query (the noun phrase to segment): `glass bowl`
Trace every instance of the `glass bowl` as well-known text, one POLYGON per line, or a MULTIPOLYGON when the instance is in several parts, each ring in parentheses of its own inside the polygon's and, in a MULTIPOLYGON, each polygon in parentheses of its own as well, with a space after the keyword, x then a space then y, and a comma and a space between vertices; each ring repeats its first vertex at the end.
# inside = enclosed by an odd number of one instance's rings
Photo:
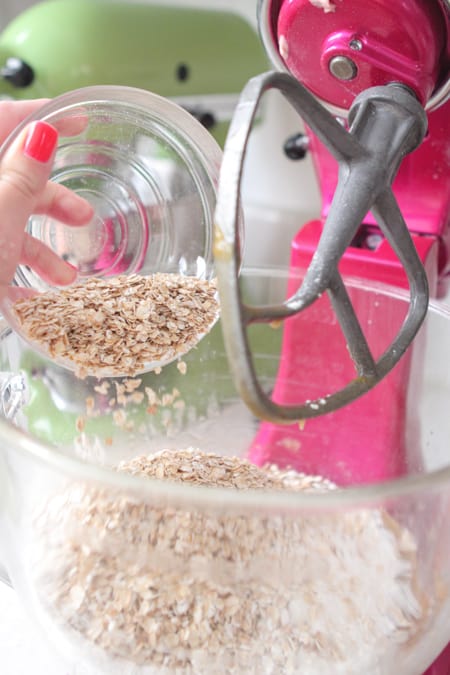
MULTIPOLYGON (((70 666, 91 673, 149 675, 156 673, 212 673, 344 675, 422 675, 450 639, 450 459, 449 372, 450 311, 432 303, 425 324, 407 357, 372 392, 338 412, 297 425, 277 426, 256 420, 238 397, 230 375, 219 324, 182 361, 136 379, 79 380, 69 371, 41 358, 4 323, 0 335, 1 404, 0 435, 0 550, 7 574, 29 613, 70 666), (162 453, 170 463, 182 449, 186 454, 177 471, 189 477, 192 452, 212 453, 224 462, 240 457, 273 473, 282 472, 292 489, 220 487, 223 469, 216 474, 217 486, 190 484, 188 480, 163 480, 161 469, 150 477, 138 474, 144 456, 162 453)), ((316 357, 314 346, 301 348, 295 370, 282 368, 287 354, 283 330, 263 325, 249 328, 253 356, 262 386, 275 396, 317 386, 320 376, 342 375, 338 351, 305 382, 301 365, 316 357)), ((387 311, 402 316, 409 300, 406 293, 350 279, 346 284, 369 341, 388 331, 387 311)), ((294 278, 280 269, 243 269, 244 300, 256 304, 282 300, 294 278)), ((333 319, 325 305, 309 316, 333 337, 333 319)))
MULTIPOLYGON (((112 277, 138 275, 147 277, 155 273, 176 274, 211 282, 214 276, 212 249, 213 219, 221 151, 211 134, 185 110, 168 100, 144 90, 119 86, 95 86, 72 91, 52 100, 23 122, 6 141, 0 150, 0 160, 24 125, 34 119, 45 120, 59 129, 59 141, 50 180, 69 188, 89 201, 94 209, 94 217, 85 227, 69 227, 46 215, 34 215, 29 219, 27 231, 77 268, 80 282, 94 277, 107 280, 112 277)), ((2 311, 16 331, 24 333, 11 307, 17 297, 52 290, 34 271, 23 265, 18 268, 13 287, 2 303, 2 311)), ((52 358, 73 369, 71 360, 52 353, 52 358)), ((142 370, 148 370, 166 362, 162 359, 156 364, 149 361, 142 370)), ((48 349, 33 340, 33 347, 48 355, 48 349)))

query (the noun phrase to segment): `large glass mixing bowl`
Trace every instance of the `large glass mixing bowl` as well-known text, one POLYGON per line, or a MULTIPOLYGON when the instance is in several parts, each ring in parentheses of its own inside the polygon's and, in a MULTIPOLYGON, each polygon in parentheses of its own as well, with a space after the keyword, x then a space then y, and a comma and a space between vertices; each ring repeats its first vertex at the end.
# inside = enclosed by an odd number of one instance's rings
MULTIPOLYGON (((38 627, 71 664, 82 664, 88 673, 195 673, 314 674, 421 675, 450 640, 450 431, 449 310, 432 303, 424 326, 411 351, 381 385, 346 409, 301 424, 276 427, 256 420, 238 397, 229 374, 219 324, 183 361, 135 380, 81 380, 33 352, 3 323, 0 335, 1 404, 0 435, 0 551, 7 575, 38 627), (289 474, 291 481, 299 480, 307 490, 230 489, 164 481, 162 471, 150 478, 114 470, 118 463, 166 449, 172 451, 190 448, 272 465, 330 479, 338 488, 321 491, 321 480, 289 474)), ((324 303, 298 324, 298 350, 284 343, 283 329, 269 326, 250 327, 253 356, 263 386, 283 402, 341 378, 346 345, 325 354, 325 364, 304 338, 308 325, 321 326, 328 340, 339 344, 331 314, 324 303), (282 367, 286 359, 297 363, 295 370, 282 367)), ((353 280, 347 286, 370 342, 380 344, 405 312, 407 296, 401 292, 353 280)), ((275 302, 286 296, 287 270, 244 270, 242 280, 246 299, 254 303, 275 302)))

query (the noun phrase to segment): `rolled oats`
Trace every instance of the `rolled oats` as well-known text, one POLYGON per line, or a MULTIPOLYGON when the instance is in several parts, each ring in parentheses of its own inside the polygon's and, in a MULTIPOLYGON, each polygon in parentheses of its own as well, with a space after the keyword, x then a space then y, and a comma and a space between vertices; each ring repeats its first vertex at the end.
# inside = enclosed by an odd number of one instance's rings
MULTIPOLYGON (((145 370, 150 363, 156 372, 162 372, 157 364, 172 360, 189 351, 212 326, 218 315, 215 282, 174 274, 157 273, 149 276, 134 275, 113 277, 108 279, 92 278, 65 289, 50 291, 17 301, 13 309, 23 334, 53 358, 61 359, 71 364, 80 378, 89 375, 134 375, 145 370)), ((131 378, 128 386, 135 386, 131 378)))
MULTIPOLYGON (((418 590, 415 567, 416 544, 410 534, 381 510, 365 508, 335 512, 275 511, 268 507, 232 509, 211 500, 209 508, 178 506, 150 497, 142 498, 101 488, 74 485, 50 501, 36 523, 41 554, 37 554, 35 587, 52 618, 87 650, 98 649, 112 660, 104 672, 125 672, 124 663, 132 664, 146 674, 167 673, 192 675, 231 674, 278 675, 339 673, 362 675, 385 651, 414 638, 426 609, 418 590)), ((190 448, 183 450, 166 450, 119 464, 115 470, 144 478, 184 483, 209 489, 298 491, 318 493, 337 489, 334 484, 318 476, 310 476, 272 466, 261 468, 237 457, 226 457, 190 448)))

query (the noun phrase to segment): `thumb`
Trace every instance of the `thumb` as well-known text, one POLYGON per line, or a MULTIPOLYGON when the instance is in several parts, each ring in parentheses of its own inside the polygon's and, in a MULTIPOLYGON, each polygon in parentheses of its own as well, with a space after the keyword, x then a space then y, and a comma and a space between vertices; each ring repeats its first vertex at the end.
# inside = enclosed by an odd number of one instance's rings
POLYGON ((21 256, 27 222, 35 207, 48 181, 58 138, 58 134, 55 128, 41 120, 28 124, 15 140, 5 154, 0 165, 0 285, 9 284, 12 280, 21 256))

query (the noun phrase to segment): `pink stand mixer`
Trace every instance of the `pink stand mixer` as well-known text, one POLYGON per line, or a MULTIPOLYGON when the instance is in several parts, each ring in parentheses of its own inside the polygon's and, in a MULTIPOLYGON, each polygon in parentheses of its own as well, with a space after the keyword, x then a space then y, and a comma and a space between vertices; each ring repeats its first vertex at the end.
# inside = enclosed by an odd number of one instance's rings
MULTIPOLYGON (((270 448, 277 447, 276 464, 299 465, 295 449, 301 446, 301 469, 314 474, 318 455, 327 454, 336 481, 345 486, 350 474, 361 483, 399 477, 408 458, 401 452, 406 432, 404 415, 407 392, 412 385, 410 352, 405 353, 420 327, 427 310, 428 297, 444 295, 449 264, 449 105, 450 7, 448 0, 260 0, 258 10, 261 36, 276 70, 251 79, 243 92, 230 127, 223 160, 216 217, 215 255, 221 298, 225 341, 236 384, 248 407, 263 420, 249 456, 259 465, 272 460, 270 448), (303 119, 307 135, 292 139, 289 146, 301 156, 306 145, 312 153, 322 196, 322 217, 303 226, 292 243, 291 258, 292 281, 284 304, 260 307, 246 305, 241 298, 239 283, 239 239, 237 227, 240 205, 239 194, 247 143, 261 98, 269 89, 278 89, 303 119), (275 388, 269 397, 256 376, 247 335, 249 324, 285 320, 282 357, 275 388), (345 289, 343 275, 374 280, 410 291, 410 307, 405 317, 398 317, 388 298, 380 298, 379 314, 370 318, 345 289), (373 320, 380 327, 369 346, 360 325, 373 320), (375 433, 367 438, 367 423, 375 410, 382 410, 375 433), (303 385, 293 390, 284 383, 301 371, 303 385), (339 371, 327 369, 327 361, 337 363, 336 349, 344 352, 339 371), (306 269, 300 289, 293 276, 306 269), (348 428, 351 419, 354 432, 351 438, 340 430, 348 428), (330 305, 337 320, 329 322, 330 305), (392 447, 401 448, 394 458, 390 451, 392 447), (388 381, 382 379, 397 364, 388 381), (315 368, 320 367, 320 380, 315 377, 315 368)), ((427 675, 450 674, 450 646, 428 671, 427 675)))

